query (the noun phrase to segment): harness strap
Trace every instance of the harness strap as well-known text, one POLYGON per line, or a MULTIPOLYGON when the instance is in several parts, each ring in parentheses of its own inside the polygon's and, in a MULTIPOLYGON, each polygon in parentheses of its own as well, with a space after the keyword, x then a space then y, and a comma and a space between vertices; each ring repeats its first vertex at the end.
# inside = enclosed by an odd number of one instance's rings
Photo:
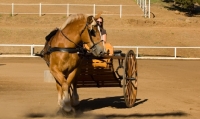
POLYGON ((92 44, 95 44, 91 47, 89 48, 92 49, 98 44, 104 41, 102 40, 98 41, 100 42, 94 43, 92 44))
MULTIPOLYGON (((64 37, 72 43, 75 44, 76 47, 81 47, 79 48, 83 47, 75 43, 71 40, 64 34, 62 30, 60 30, 60 31, 64 37)), ((82 31, 81 30, 80 37, 82 34, 85 30, 87 26, 87 23, 86 25, 82 31)))
POLYGON ((76 47, 82 47, 78 45, 68 38, 62 31, 61 29, 60 31, 65 38, 74 44, 75 44, 76 47))
POLYGON ((76 53, 80 51, 80 49, 76 48, 63 48, 57 47, 53 47, 49 49, 50 54, 51 53, 56 51, 65 52, 72 53, 76 53))

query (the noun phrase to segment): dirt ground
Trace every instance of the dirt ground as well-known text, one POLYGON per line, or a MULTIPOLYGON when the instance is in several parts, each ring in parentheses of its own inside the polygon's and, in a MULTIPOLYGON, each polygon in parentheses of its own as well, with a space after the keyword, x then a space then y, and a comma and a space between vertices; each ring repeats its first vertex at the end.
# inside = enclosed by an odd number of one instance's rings
MULTIPOLYGON (((104 17, 104 27, 106 28, 108 36, 108 41, 114 46, 157 46, 190 47, 196 47, 200 46, 199 37, 200 39, 200 25, 199 16, 189 17, 184 16, 183 13, 177 13, 172 10, 168 10, 165 3, 159 4, 151 4, 151 12, 155 15, 154 19, 152 13, 150 19, 139 16, 123 16, 120 19, 119 16, 106 15, 108 13, 119 13, 119 9, 113 9, 112 7, 103 9, 97 9, 96 12, 102 11, 105 15, 101 15, 104 17)), ((37 15, 23 15, 19 14, 12 17, 9 15, 5 15, 1 14, 0 17, 0 44, 36 44, 43 45, 45 36, 56 27, 58 27, 63 24, 66 19, 66 15, 44 15, 40 17, 37 15)), ((115 2, 107 0, 73 0, 75 1, 67 0, 50 0, 47 2, 43 2, 41 3, 59 4, 64 3, 79 4, 109 4, 120 5, 118 4, 127 5, 136 5, 133 7, 123 7, 123 13, 136 14, 142 15, 143 11, 139 7, 134 0, 115 0, 115 2)), ((7 48, 3 47, 0 47, 0 53, 6 54, 7 53, 16 53, 20 51, 22 53, 30 53, 30 48, 11 47, 7 48)), ((200 49, 191 50, 181 50, 177 51, 177 55, 187 57, 200 57, 200 49)), ((166 49, 153 51, 149 49, 148 50, 140 51, 140 54, 149 55, 156 53, 153 55, 172 55, 173 53, 166 49)), ((40 3, 40 0, 31 1, 27 2, 26 0, 2 0, 2 3, 40 3)), ((81 12, 84 8, 76 8, 77 12, 81 12)), ((36 52, 38 52, 42 49, 35 49, 36 52)), ((51 11, 50 7, 48 11, 51 11)))
MULTIPOLYGON (((189 61, 187 60, 138 60, 139 82, 137 100, 134 107, 130 108, 126 108, 123 98, 123 89, 119 87, 115 88, 78 88, 81 103, 78 118, 86 119, 139 119, 137 118, 152 119, 174 119, 178 118, 185 119, 198 119, 200 115, 200 93, 199 95, 200 87, 199 88, 200 83, 199 79, 200 75, 200 62, 196 60, 189 61)), ((42 58, 0 58, 0 105, 0 118, 5 119, 29 119, 33 118, 48 119, 60 119, 65 118, 55 114, 58 110, 57 101, 57 93, 54 81, 50 83, 44 81, 44 70, 48 69, 42 58)))
MULTIPOLYGON (((81 107, 79 118, 96 119, 136 119, 140 118, 151 119, 172 119, 176 118, 187 119, 198 119, 200 116, 200 86, 200 60, 138 60, 139 86, 136 104, 133 108, 126 108, 123 101, 123 92, 122 88, 83 88, 77 89, 80 95, 81 107)), ((48 119, 63 119, 55 113, 58 111, 57 100, 57 93, 55 83, 50 83, 44 82, 44 70, 49 69, 41 58, 4 58, 0 57, 0 119, 29 119, 33 118, 48 119)), ((106 28, 108 35, 108 41, 115 46, 166 46, 184 46, 189 47, 200 46, 200 25, 199 16, 191 17, 187 17, 180 13, 178 14, 173 11, 164 8, 165 4, 152 4, 151 11, 156 17, 150 19, 136 16, 122 16, 121 20, 118 16, 103 16, 105 21, 104 27, 106 28)), ((61 25, 66 19, 66 15, 45 15, 41 17, 37 15, 17 15, 13 17, 1 14, 0 17, 0 44, 44 44, 44 37, 53 29, 61 25)), ((43 3, 59 3, 108 4, 113 4, 136 5, 135 0, 115 0, 115 2, 108 0, 49 0, 43 3)), ((14 48, 0 47, 0 54, 13 53, 28 53, 24 48, 14 48)), ((41 0, 28 1, 26 0, 1 0, 1 3, 40 3, 41 0)), ((200 55, 200 50, 194 51, 184 51, 178 52, 179 56, 183 55, 187 57, 200 55)), ((142 10, 138 7, 134 7, 132 12, 136 12, 142 15, 142 10)), ((143 51, 144 54, 149 55, 148 53, 157 53, 157 51, 143 51)), ((161 54, 171 54, 165 50, 161 50, 161 54)), ((112 11, 108 9, 103 11, 105 13, 112 11)), ((124 12, 129 9, 123 8, 124 12)), ((41 50, 36 48, 36 52, 41 50)))

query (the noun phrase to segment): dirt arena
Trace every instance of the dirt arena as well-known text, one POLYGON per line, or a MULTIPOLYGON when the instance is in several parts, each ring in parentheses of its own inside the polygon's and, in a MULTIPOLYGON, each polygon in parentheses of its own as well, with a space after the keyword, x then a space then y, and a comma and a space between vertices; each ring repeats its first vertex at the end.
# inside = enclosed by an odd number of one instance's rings
MULTIPOLYGON (((200 60, 138 60, 138 64, 139 82, 137 100, 134 108, 126 108, 124 102, 122 88, 78 88, 81 103, 78 118, 85 119, 150 119, 199 119, 200 115, 200 60)), ((6 58, 0 57, 0 119, 30 119, 34 118, 43 119, 60 119, 67 118, 57 115, 58 108, 57 103, 57 93, 55 83, 44 82, 44 70, 49 69, 41 58, 6 58)), ((149 19, 135 16, 118 18, 120 16, 103 16, 105 21, 104 25, 108 34, 108 41, 115 46, 125 46, 129 45, 136 46, 173 46, 200 47, 200 25, 199 16, 193 17, 187 17, 180 13, 170 10, 166 10, 164 2, 163 4, 152 4, 151 11, 156 17, 149 19)), ((37 15, 17 15, 13 16, 0 14, 0 44, 44 44, 44 37, 53 29, 60 26, 66 19, 66 15, 45 15, 41 17, 37 15)), ((42 3, 52 3, 59 4, 63 3, 82 4, 113 4, 136 5, 135 0, 115 0, 115 2, 108 0, 50 0, 42 3)), ((29 48, 27 51, 22 48, 10 48, 0 47, 0 54, 13 53, 30 53, 29 48)), ((41 0, 28 1, 26 0, 1 0, 1 3, 40 3, 41 0)), ((185 57, 196 56, 200 56, 200 50, 196 51, 182 51, 178 52, 179 56, 184 55, 185 57)), ((142 14, 142 10, 136 6, 133 11, 142 14)), ((157 52, 149 50, 142 52, 146 55, 157 52)), ((172 55, 167 50, 160 50, 162 54, 172 55)), ((41 49, 35 49, 36 52, 41 49)), ((108 10, 102 12, 110 12, 108 10)), ((123 8, 124 12, 127 9, 123 8)))
MULTIPOLYGON (((77 118, 88 119, 136 119, 140 118, 149 119, 149 118, 156 119, 174 119, 178 118, 185 119, 198 119, 200 115, 200 93, 199 95, 200 87, 199 88, 200 83, 199 79, 200 75, 200 60, 194 60, 190 61, 186 60, 138 60, 139 79, 139 83, 137 99, 135 106, 131 108, 126 108, 123 99, 123 89, 119 87, 119 88, 78 88, 81 103, 80 104, 79 114, 77 118)), ((1 79, 0 88, 0 119, 29 119, 33 118, 46 119, 60 119, 65 118, 55 114, 58 110, 57 101, 57 93, 55 83, 51 82, 51 83, 44 81, 44 70, 48 69, 44 61, 40 58, 0 58, 0 81, 1 79)))

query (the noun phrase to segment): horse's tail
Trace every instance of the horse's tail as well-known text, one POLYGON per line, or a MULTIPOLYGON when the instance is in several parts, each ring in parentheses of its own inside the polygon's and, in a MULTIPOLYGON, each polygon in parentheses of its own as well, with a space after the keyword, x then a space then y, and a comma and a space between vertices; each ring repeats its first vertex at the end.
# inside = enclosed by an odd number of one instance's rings
POLYGON ((35 53, 34 56, 38 56, 42 58, 44 57, 44 55, 40 53, 35 53))
POLYGON ((36 53, 33 55, 38 56, 42 58, 44 57, 44 48, 40 53, 36 53))

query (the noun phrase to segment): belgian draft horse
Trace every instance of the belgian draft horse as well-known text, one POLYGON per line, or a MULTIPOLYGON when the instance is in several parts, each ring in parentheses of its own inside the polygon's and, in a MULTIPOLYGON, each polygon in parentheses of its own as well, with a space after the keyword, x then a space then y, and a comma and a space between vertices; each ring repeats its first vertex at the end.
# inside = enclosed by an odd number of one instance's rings
POLYGON ((82 14, 77 14, 73 15, 70 15, 62 26, 53 31, 50 36, 47 40, 45 44, 44 48, 41 52, 40 55, 46 62, 52 75, 53 75, 56 81, 56 85, 58 92, 58 104, 63 111, 67 113, 70 112, 74 112, 74 111, 73 107, 79 104, 79 98, 76 87, 76 77, 78 76, 79 72, 79 66, 83 57, 84 52, 89 52, 91 53, 95 56, 100 56, 105 53, 104 52, 104 46, 102 42, 100 34, 99 27, 96 22, 96 19, 100 17, 101 14, 96 15, 95 17, 82 14), (83 44, 86 44, 91 48, 87 51, 83 48, 83 44), (70 89, 73 88, 73 90, 70 89))

